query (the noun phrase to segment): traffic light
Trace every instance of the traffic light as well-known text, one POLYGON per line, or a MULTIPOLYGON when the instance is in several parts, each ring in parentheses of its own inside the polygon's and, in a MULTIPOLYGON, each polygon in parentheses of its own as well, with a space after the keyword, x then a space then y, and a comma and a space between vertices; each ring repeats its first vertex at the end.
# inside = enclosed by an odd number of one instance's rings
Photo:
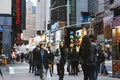
POLYGON ((74 39, 74 32, 72 30, 70 33, 70 39, 74 39))

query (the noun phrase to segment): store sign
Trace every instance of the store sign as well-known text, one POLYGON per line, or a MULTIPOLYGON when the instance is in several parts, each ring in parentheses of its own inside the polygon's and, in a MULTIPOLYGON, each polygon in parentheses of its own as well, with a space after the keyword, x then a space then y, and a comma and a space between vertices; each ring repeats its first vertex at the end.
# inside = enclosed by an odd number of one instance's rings
POLYGON ((58 22, 54 23, 51 27, 51 32, 53 32, 58 30, 58 22))

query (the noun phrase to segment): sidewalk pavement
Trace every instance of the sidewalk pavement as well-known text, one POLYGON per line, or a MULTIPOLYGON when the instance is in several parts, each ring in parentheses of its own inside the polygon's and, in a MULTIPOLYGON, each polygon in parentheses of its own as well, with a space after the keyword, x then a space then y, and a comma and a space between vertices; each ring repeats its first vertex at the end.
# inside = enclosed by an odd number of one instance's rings
MULTIPOLYGON (((32 73, 24 72, 23 70, 23 73, 21 73, 9 74, 9 66, 11 66, 12 65, 10 65, 7 65, 5 66, 0 66, 3 72, 4 79, 2 80, 40 80, 39 76, 34 76, 34 74, 32 73)), ((65 73, 64 80, 83 80, 83 76, 84 78, 82 71, 81 69, 81 72, 77 75, 79 76, 69 76, 67 71, 66 70, 67 65, 66 67, 65 65, 65 73)), ((115 78, 111 77, 111 74, 107 75, 109 76, 100 76, 99 74, 98 79, 99 80, 120 80, 120 78, 115 78)), ((49 80, 58 80, 59 78, 57 74, 56 68, 56 64, 54 67, 54 72, 53 77, 49 78, 49 80)), ((16 66, 16 67, 19 66, 28 66, 28 64, 26 63, 17 63, 19 64, 15 64, 15 66, 13 64, 12 66, 15 67, 16 66)), ((1 80, 1 77, 0 79, 1 80)))

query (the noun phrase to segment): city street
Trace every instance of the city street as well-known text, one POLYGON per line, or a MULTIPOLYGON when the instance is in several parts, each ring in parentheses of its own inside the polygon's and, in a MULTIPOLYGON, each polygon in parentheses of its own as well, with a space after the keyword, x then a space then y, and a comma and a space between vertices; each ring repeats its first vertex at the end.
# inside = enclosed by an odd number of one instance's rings
MULTIPOLYGON (((3 80, 40 80, 39 76, 34 76, 34 74, 33 73, 29 73, 28 71, 28 67, 29 68, 27 63, 23 62, 25 63, 16 63, 15 65, 11 64, 12 65, 1 66, 2 72, 3 72, 4 78, 3 80)), ((117 78, 112 78, 111 75, 111 71, 112 73, 111 68, 111 63, 113 62, 109 61, 106 61, 106 64, 109 74, 108 76, 100 76, 99 74, 98 79, 99 80, 120 80, 117 78)), ((64 80, 83 80, 83 75, 82 71, 80 72, 78 76, 69 76, 66 70, 65 69, 65 75, 64 80)), ((52 77, 47 80, 58 80, 58 76, 56 70, 56 66, 54 66, 54 72, 53 77, 52 77)), ((65 68, 66 69, 66 65, 65 68)), ((2 80, 1 78, 0 80, 2 80)))

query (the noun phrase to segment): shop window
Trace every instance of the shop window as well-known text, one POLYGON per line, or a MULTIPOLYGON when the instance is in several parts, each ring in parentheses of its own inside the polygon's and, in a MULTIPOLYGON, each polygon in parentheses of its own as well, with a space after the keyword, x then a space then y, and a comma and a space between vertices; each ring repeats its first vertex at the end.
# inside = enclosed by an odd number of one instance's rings
POLYGON ((115 17, 120 15, 120 6, 114 9, 114 15, 115 17))

